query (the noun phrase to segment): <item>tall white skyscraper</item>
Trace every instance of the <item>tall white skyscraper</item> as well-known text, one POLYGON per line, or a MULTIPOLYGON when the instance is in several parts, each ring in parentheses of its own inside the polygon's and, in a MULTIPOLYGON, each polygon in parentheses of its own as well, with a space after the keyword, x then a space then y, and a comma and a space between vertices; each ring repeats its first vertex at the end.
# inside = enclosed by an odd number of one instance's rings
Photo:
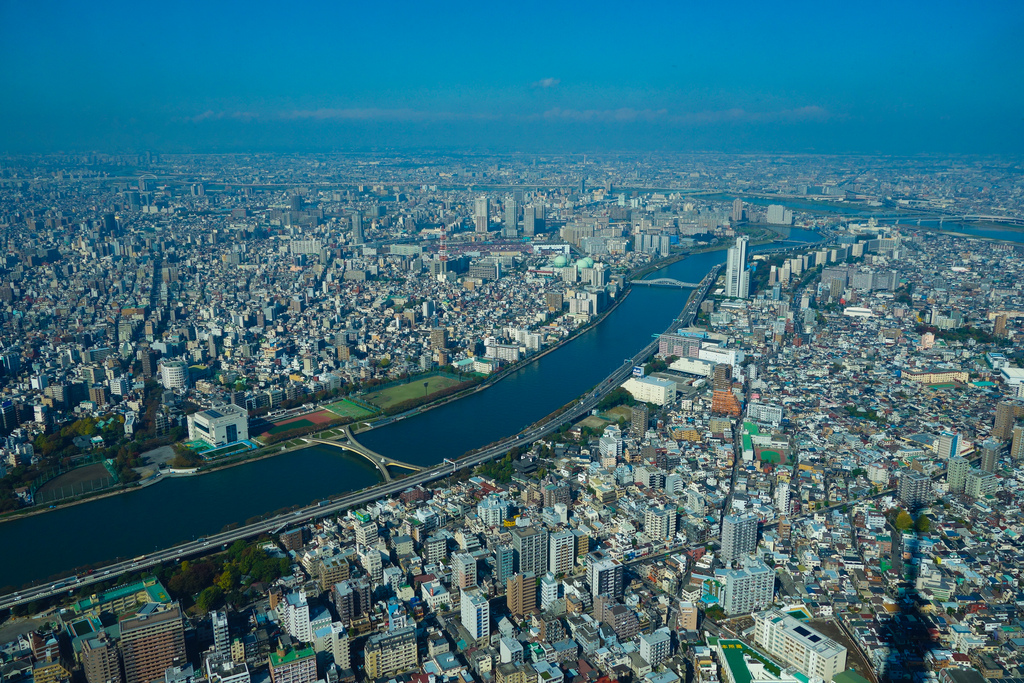
POLYGON ((475 199, 474 210, 474 219, 475 231, 479 233, 485 233, 488 231, 489 211, 489 201, 487 196, 480 196, 475 199))
POLYGON ((739 236, 736 241, 735 245, 728 250, 726 273, 726 296, 746 299, 749 295, 749 273, 746 267, 748 239, 746 236, 739 236))
POLYGON ((790 506, 790 486, 788 482, 780 482, 777 486, 775 496, 775 501, 777 510, 780 515, 788 515, 790 506))
POLYGON ((757 546, 757 532, 758 518, 756 514, 752 512, 742 514, 726 515, 722 522, 720 559, 727 567, 734 560, 739 559, 755 551, 757 546))

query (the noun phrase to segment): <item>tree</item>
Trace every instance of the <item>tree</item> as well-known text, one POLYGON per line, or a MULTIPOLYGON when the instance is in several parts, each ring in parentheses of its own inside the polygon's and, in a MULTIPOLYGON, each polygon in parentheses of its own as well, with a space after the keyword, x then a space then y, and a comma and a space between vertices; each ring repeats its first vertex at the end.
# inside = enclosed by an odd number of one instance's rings
POLYGON ((930 519, 926 515, 922 514, 918 516, 915 525, 916 531, 922 533, 926 533, 930 531, 930 519))
POLYGON ((218 586, 214 585, 207 588, 201 592, 196 600, 196 606, 197 610, 203 613, 208 612, 217 605, 221 598, 223 593, 222 589, 218 586))
POLYGON ((907 511, 901 510, 896 517, 894 524, 895 528, 900 531, 905 531, 910 529, 914 524, 913 518, 911 516, 907 511))

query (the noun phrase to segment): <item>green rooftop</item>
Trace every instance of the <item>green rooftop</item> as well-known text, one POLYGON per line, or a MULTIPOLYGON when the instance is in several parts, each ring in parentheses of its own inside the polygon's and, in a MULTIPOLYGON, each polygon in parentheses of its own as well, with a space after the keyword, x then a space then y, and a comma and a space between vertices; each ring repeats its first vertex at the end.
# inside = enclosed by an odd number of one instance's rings
POLYGON ((269 653, 270 666, 277 667, 315 656, 315 651, 313 647, 308 647, 301 649, 291 649, 282 655, 277 651, 273 651, 269 653))
POLYGON ((94 595, 74 603, 73 608, 76 613, 81 614, 99 608, 101 611, 104 605, 144 592, 145 596, 144 602, 167 604, 171 602, 170 597, 158 579, 152 577, 134 583, 121 585, 104 592, 94 595))
POLYGON ((869 681, 852 670, 847 670, 834 675, 832 679, 833 683, 870 683, 869 681))

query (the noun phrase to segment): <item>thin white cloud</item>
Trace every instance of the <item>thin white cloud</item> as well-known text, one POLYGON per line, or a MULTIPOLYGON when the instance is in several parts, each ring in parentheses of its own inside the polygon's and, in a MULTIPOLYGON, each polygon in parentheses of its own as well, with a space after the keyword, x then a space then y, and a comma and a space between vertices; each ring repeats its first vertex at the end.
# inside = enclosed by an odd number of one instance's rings
POLYGON ((557 87, 560 83, 560 79, 548 77, 534 82, 532 85, 533 87, 538 88, 547 89, 557 87))
POLYGON ((829 111, 816 105, 797 108, 763 112, 752 112, 739 108, 690 112, 673 112, 667 109, 638 109, 627 107, 611 109, 565 109, 556 107, 539 113, 495 113, 432 111, 407 108, 334 108, 298 109, 259 114, 248 112, 215 112, 210 110, 184 120, 195 123, 224 120, 255 121, 312 121, 425 123, 487 121, 589 123, 651 123, 675 126, 694 126, 728 124, 736 125, 766 123, 789 124, 824 121, 834 117, 829 111))

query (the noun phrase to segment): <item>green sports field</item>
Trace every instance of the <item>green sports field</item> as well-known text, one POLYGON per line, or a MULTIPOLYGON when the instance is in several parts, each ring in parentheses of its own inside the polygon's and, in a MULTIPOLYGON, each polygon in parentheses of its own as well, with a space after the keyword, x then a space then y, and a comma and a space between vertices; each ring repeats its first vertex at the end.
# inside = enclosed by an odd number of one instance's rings
POLYGON ((317 423, 307 419, 299 419, 276 425, 263 433, 273 435, 299 428, 308 427, 316 425, 317 423))
POLYGON ((354 420, 358 420, 363 418, 372 416, 374 414, 366 409, 346 399, 334 403, 326 406, 326 409, 341 417, 350 417, 354 420))
POLYGON ((408 383, 392 387, 365 395, 364 400, 383 409, 404 401, 431 395, 445 389, 460 384, 458 380, 439 375, 431 377, 425 380, 414 380, 408 383), (424 382, 428 383, 425 390, 424 382))

